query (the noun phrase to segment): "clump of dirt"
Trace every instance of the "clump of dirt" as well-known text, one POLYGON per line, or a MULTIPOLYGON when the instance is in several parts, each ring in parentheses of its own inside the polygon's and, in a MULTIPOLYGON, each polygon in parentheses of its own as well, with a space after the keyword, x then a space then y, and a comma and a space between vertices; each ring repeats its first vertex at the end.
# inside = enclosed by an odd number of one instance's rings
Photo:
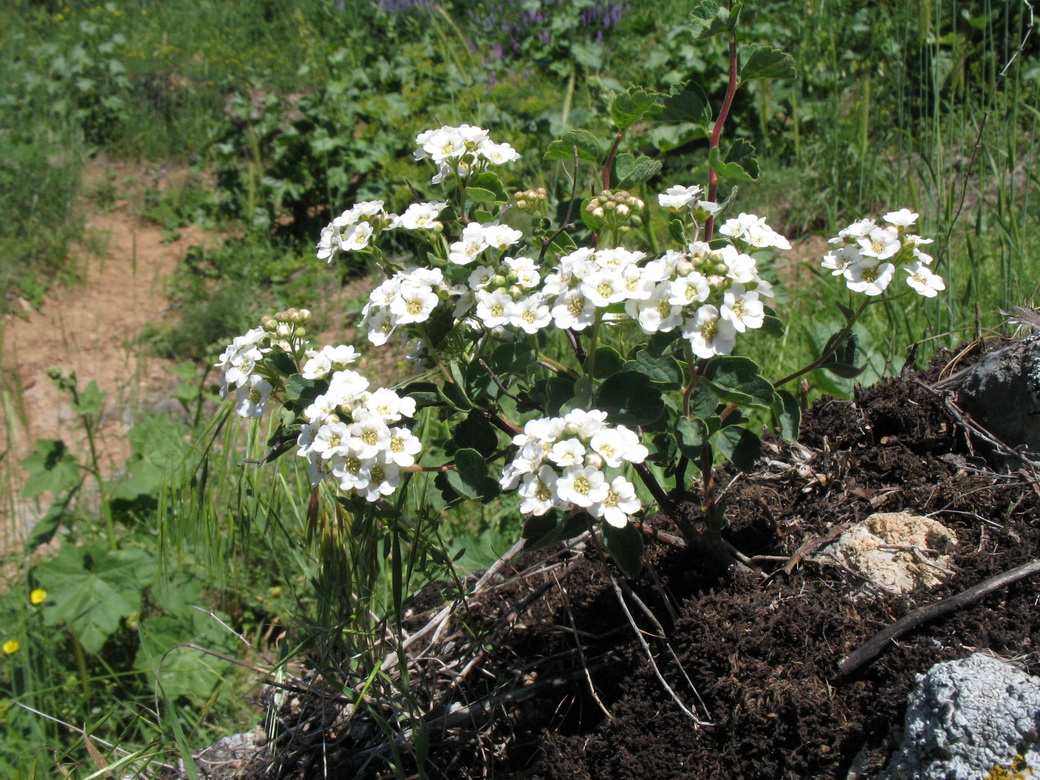
MULTIPOLYGON (((668 527, 648 539, 648 566, 638 579, 627 583, 592 543, 526 554, 482 583, 475 596, 435 633, 440 639, 414 643, 410 665, 412 704, 428 712, 423 724, 429 743, 426 776, 441 778, 585 778, 846 777, 853 763, 870 773, 884 767, 916 677, 934 664, 985 649, 1017 660, 1030 675, 1040 673, 1035 583, 1021 582, 907 634, 849 677, 840 677, 837 664, 881 629, 921 605, 940 600, 1040 555, 1039 493, 1035 472, 995 473, 973 454, 970 441, 940 394, 929 388, 936 371, 888 380, 856 393, 853 401, 823 400, 807 412, 800 445, 769 441, 770 462, 736 482, 731 490, 729 539, 749 557, 750 573, 722 576, 682 546, 666 543, 668 527), (937 519, 958 536, 946 563, 954 572, 943 584, 898 595, 877 591, 865 597, 856 578, 822 551, 841 529, 878 512, 905 512, 937 519)), ((301 738, 302 722, 287 718, 284 731, 240 777, 390 777, 385 759, 414 748, 414 723, 400 730, 393 744, 379 728, 364 732, 360 710, 354 720, 331 718, 309 740, 301 738)), ((414 615, 405 631, 420 632, 433 612, 414 615)), ((441 606, 438 591, 427 593, 432 609, 441 606)))

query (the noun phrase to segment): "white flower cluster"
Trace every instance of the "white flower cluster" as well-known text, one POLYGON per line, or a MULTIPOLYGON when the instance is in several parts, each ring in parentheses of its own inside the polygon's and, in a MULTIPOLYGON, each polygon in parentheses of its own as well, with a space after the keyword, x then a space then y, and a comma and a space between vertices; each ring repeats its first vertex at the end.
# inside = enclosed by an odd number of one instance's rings
POLYGON ((386 213, 383 201, 366 201, 357 204, 345 211, 322 230, 317 247, 317 257, 332 262, 338 252, 360 251, 366 249, 383 230, 396 229, 437 232, 443 229, 443 225, 437 218, 448 204, 441 202, 425 202, 411 204, 402 215, 386 213))
POLYGON ((368 339, 377 346, 385 344, 398 326, 426 322, 444 294, 445 299, 449 293, 442 270, 435 268, 412 268, 399 272, 372 291, 368 302, 363 308, 361 326, 367 327, 368 339))
POLYGON ((255 371, 256 365, 271 348, 262 344, 269 339, 270 334, 262 327, 257 327, 248 331, 242 336, 236 337, 220 356, 215 366, 223 371, 223 379, 220 390, 221 397, 226 398, 231 385, 236 388, 236 413, 245 418, 261 417, 272 390, 272 385, 255 371))
POLYGON ((919 215, 904 208, 884 215, 885 225, 878 225, 872 218, 855 221, 828 242, 836 248, 826 252, 821 265, 835 276, 843 276, 850 290, 872 296, 881 295, 895 276, 897 263, 908 275, 907 284, 924 297, 934 297, 945 288, 944 280, 930 269, 933 258, 918 247, 932 242, 909 232, 919 215))
POLYGON ((715 202, 699 199, 703 191, 700 185, 693 185, 688 187, 681 185, 674 185, 658 196, 658 202, 661 207, 675 211, 683 211, 692 207, 700 220, 716 214, 721 210, 721 206, 715 202))
POLYGON ((508 143, 495 143, 491 141, 487 130, 466 124, 457 127, 447 126, 422 132, 415 138, 419 148, 413 153, 416 160, 431 159, 438 167, 438 172, 432 179, 432 183, 439 183, 451 176, 465 177, 484 170, 491 164, 497 165, 515 161, 521 157, 508 143))
POLYGON ((554 507, 567 511, 579 508, 615 527, 624 527, 642 505, 631 482, 619 474, 610 479, 606 469, 619 469, 627 463, 642 463, 649 453, 636 433, 622 425, 612 426, 606 424, 606 413, 598 410, 572 410, 561 418, 540 418, 527 422, 522 433, 513 438, 518 450, 513 460, 505 467, 500 483, 504 490, 519 489, 522 513, 530 515, 543 515, 554 507))
POLYGON ((415 415, 415 399, 400 396, 390 389, 380 388, 370 392, 368 380, 354 370, 344 369, 331 373, 328 390, 302 412, 306 422, 297 439, 298 455, 308 458, 310 476, 315 484, 328 477, 344 492, 356 492, 371 503, 391 494, 399 484, 401 469, 415 464, 415 457, 422 449, 421 441, 407 428, 396 424, 415 415))

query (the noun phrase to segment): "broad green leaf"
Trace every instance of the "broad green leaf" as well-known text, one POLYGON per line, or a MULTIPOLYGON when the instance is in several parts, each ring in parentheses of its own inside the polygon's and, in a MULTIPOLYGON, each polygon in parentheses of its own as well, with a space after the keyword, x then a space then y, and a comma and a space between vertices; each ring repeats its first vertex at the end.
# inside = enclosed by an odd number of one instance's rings
POLYGON ((87 549, 65 544, 58 555, 39 564, 34 572, 41 587, 48 591, 49 597, 43 608, 44 622, 48 625, 65 624, 74 632, 85 650, 92 654, 98 653, 106 641, 120 626, 121 620, 140 612, 142 590, 156 581, 157 565, 154 557, 143 549, 129 548, 112 551, 107 549, 87 549))
POLYGON ((801 408, 795 396, 786 390, 780 389, 776 391, 777 396, 772 408, 774 422, 784 439, 791 442, 797 441, 799 433, 801 417, 801 408))
POLYGON ((509 386, 513 377, 509 375, 522 373, 536 361, 536 349, 529 343, 521 341, 504 344, 496 348, 487 361, 488 365, 504 385, 509 386))
POLYGON ((578 159, 587 160, 598 164, 603 158, 604 152, 599 141, 590 131, 578 129, 567 132, 559 139, 551 142, 544 156, 545 160, 574 160, 576 147, 578 159))
POLYGON ((575 537, 587 530, 589 519, 585 513, 579 513, 566 517, 554 510, 540 516, 530 516, 525 520, 522 535, 525 540, 525 550, 534 550, 561 541, 575 537))
POLYGON ((721 401, 717 394, 706 383, 700 383, 690 392, 689 401, 689 409, 691 416, 703 419, 711 417, 715 412, 721 401))
POLYGON ((267 362, 283 375, 289 377, 299 372, 295 363, 289 355, 283 352, 273 351, 267 355, 267 362))
POLYGON ((176 421, 166 415, 148 415, 127 433, 133 453, 125 465, 129 477, 118 482, 111 494, 112 499, 133 500, 139 496, 158 496, 164 477, 186 451, 187 446, 184 440, 184 430, 176 421))
POLYGON ((75 460, 69 452, 64 442, 60 440, 36 440, 36 446, 33 453, 21 461, 22 467, 30 473, 23 489, 23 497, 33 498, 47 491, 57 495, 77 485, 80 480, 80 470, 75 460))
POLYGON ((796 77, 796 70, 793 56, 769 46, 748 45, 742 48, 739 53, 739 57, 741 64, 739 73, 742 84, 754 79, 787 79, 796 77))
POLYGON ((771 407, 775 394, 772 384, 761 375, 759 366, 748 358, 731 356, 717 356, 709 360, 705 368, 704 376, 713 391, 724 401, 743 406, 771 407))
POLYGON ((494 192, 474 186, 470 186, 466 187, 466 196, 474 201, 482 203, 494 203, 496 199, 494 192))
POLYGON ((458 383, 451 383, 445 382, 443 386, 439 386, 438 390, 443 401, 457 409, 462 411, 466 411, 472 408, 472 403, 466 395, 458 383))
POLYGON ((562 406, 574 397, 574 381, 561 376, 557 376, 536 382, 528 393, 519 396, 528 403, 517 406, 521 412, 537 409, 548 416, 558 416, 562 406))
POLYGON ((663 98, 661 112, 655 117, 657 121, 678 122, 689 122, 695 124, 703 124, 709 122, 711 118, 711 109, 707 94, 699 84, 694 81, 690 81, 673 86, 670 94, 663 98))
POLYGON ((669 356, 653 356, 648 349, 641 348, 636 350, 631 360, 624 365, 625 370, 636 371, 645 375, 653 383, 662 389, 677 389, 681 387, 684 379, 683 371, 678 361, 669 356))
POLYGON ((669 223, 669 234, 673 240, 682 245, 685 246, 690 243, 686 235, 684 223, 678 219, 672 219, 669 223))
POLYGON ((488 467, 483 456, 476 449, 466 448, 461 448, 454 454, 456 470, 447 472, 447 479, 453 489, 463 497, 487 503, 499 495, 500 489, 498 482, 488 475, 488 467))
POLYGON ((649 460, 660 465, 672 467, 677 453, 677 443, 676 436, 669 432, 665 431, 654 436, 652 441, 653 447, 650 451, 649 460))
POLYGON ((637 159, 626 174, 622 176, 621 172, 616 170, 618 181, 618 188, 625 190, 631 190, 655 177, 661 170, 662 164, 659 160, 655 160, 645 156, 641 156, 637 159))
POLYGON ((621 371, 606 379, 600 387, 595 400, 595 407, 607 412, 613 423, 635 426, 649 425, 658 419, 664 411, 664 405, 660 389, 655 389, 646 375, 635 371, 621 371))
POLYGON ((696 461, 700 459, 703 446, 709 437, 708 429, 703 420, 695 418, 691 419, 679 418, 675 427, 677 445, 679 449, 686 457, 696 461))
POLYGON ((417 407, 421 407, 435 405, 442 403, 443 399, 438 391, 439 389, 436 384, 429 382, 412 382, 405 386, 400 392, 404 395, 412 398, 415 400, 417 407))
POLYGON ((498 449, 498 437, 495 429, 488 420, 486 415, 478 410, 472 410, 462 422, 454 428, 452 437, 458 447, 463 449, 467 448, 475 450, 483 457, 490 457, 498 449))
POLYGON ((754 149, 753 145, 743 139, 736 139, 725 161, 722 158, 718 148, 711 149, 709 153, 709 165, 719 176, 736 181, 745 182, 751 182, 757 180, 759 173, 759 166, 757 160, 753 157, 754 149))
POLYGON ((587 373, 591 367, 594 371, 593 378, 598 379, 605 379, 621 370, 626 363, 618 351, 612 347, 604 346, 598 348, 595 353, 587 358, 584 367, 587 373))
POLYGON ((101 392, 95 380, 91 380, 91 382, 82 390, 78 394, 78 399, 74 407, 79 414, 92 417, 99 417, 102 413, 104 409, 104 403, 107 393, 101 392))
POLYGON ((661 109, 657 101, 659 94, 652 91, 637 87, 632 87, 626 92, 615 96, 610 108, 611 117, 618 129, 624 132, 636 122, 644 118, 651 118, 661 109))
POLYGON ((641 572, 644 547, 642 535, 632 524, 627 524, 623 527, 617 528, 605 522, 602 525, 602 536, 604 546, 611 557, 625 576, 630 579, 635 578, 641 572))
MULTIPOLYGON (((842 378, 850 379, 860 375, 865 370, 866 366, 856 367, 856 356, 858 349, 858 340, 855 334, 849 334, 840 344, 830 357, 825 361, 822 367, 842 378)), ((841 335, 840 331, 831 336, 825 347, 825 351, 829 350, 841 335)))
POLYGON ((490 171, 486 171, 478 174, 469 180, 469 186, 487 191, 492 193, 493 199, 492 203, 509 203, 510 197, 498 176, 490 171))
POLYGON ((189 642, 212 651, 231 656, 235 652, 237 637, 204 612, 192 610, 180 617, 162 616, 148 618, 140 623, 140 643, 134 662, 135 668, 162 685, 166 695, 173 699, 185 698, 200 703, 207 701, 222 687, 233 664, 209 653, 179 645, 189 642))
POLYGON ((738 469, 745 472, 751 470, 761 455, 761 442, 758 436, 747 429, 739 426, 731 426, 722 429, 718 434, 716 439, 717 449, 725 457, 738 469))
POLYGON ((665 332, 658 332, 652 335, 646 343, 646 351, 651 355, 657 357, 664 355, 667 350, 678 340, 680 331, 676 330, 665 332))
POLYGON ((294 373, 288 378, 285 388, 286 397, 288 401, 307 400, 308 404, 327 389, 328 384, 324 380, 306 379, 299 373, 294 373))

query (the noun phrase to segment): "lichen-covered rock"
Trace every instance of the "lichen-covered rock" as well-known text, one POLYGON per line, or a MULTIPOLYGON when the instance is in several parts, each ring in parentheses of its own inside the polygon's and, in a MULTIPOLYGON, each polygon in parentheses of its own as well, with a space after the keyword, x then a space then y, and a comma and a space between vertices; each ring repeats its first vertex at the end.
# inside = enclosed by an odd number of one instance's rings
POLYGON ((1035 749, 1037 728, 1040 724, 1040 678, 1030 676, 1010 664, 987 655, 975 654, 964 659, 937 664, 926 674, 920 676, 918 686, 910 697, 906 715, 904 741, 889 763, 883 778, 919 778, 923 780, 976 780, 980 778, 1040 775, 1040 752, 1035 749))

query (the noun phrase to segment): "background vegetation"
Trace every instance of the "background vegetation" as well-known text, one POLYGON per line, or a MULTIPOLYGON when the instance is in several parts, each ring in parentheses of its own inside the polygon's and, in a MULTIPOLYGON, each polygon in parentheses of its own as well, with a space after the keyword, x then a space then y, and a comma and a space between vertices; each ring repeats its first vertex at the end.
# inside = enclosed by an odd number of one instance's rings
MULTIPOLYGON (((313 303, 315 290, 342 283, 366 268, 327 268, 312 256, 318 228, 355 200, 383 197, 394 210, 433 192, 411 156, 415 133, 443 122, 486 126, 526 156, 512 169, 517 185, 566 190, 566 181, 546 180, 540 154, 551 139, 572 128, 600 130, 609 95, 634 83, 659 90, 690 78, 699 82, 718 105, 725 82, 725 57, 717 42, 695 42, 684 24, 689 3, 624 4, 618 0, 458 0, 437 4, 424 0, 188 1, 14 2, 0 12, 0 307, 10 312, 20 299, 38 305, 50 287, 77 278, 87 196, 78 183, 89 158, 177 160, 199 171, 189 186, 144 198, 140 215, 171 230, 196 221, 234 236, 217 249, 191 251, 172 284, 174 310, 144 336, 152 350, 185 362, 174 414, 143 418, 131 434, 132 456, 118 475, 103 474, 90 450, 74 453, 64 442, 41 442, 28 462, 27 494, 54 498, 21 549, 6 551, 16 573, 0 585, 0 642, 9 642, 0 656, 0 775, 13 778, 45 776, 55 764, 89 776, 91 746, 114 762, 169 757, 263 720, 246 696, 252 671, 233 672, 233 661, 264 666, 306 651, 351 677, 386 650, 366 638, 387 628, 407 594, 433 577, 451 578, 447 549, 475 567, 517 538, 507 508, 460 511, 435 528, 421 515, 376 531, 310 522, 294 497, 307 496, 307 479, 286 459, 263 471, 238 466, 238 452, 263 453, 266 436, 219 421, 204 430, 215 396, 206 369, 222 346, 269 310, 313 303), (210 442, 222 465, 199 472, 187 441, 210 442), (53 538, 62 544, 47 558, 38 553, 53 538), (311 626, 309 631, 284 633, 291 621, 311 626), (170 463, 185 463, 171 481, 170 463)), ((818 259, 824 237, 856 218, 906 206, 918 212, 949 290, 933 302, 876 307, 857 332, 869 369, 860 382, 900 368, 904 355, 892 346, 926 339, 921 356, 1000 326, 1003 309, 1036 301, 1040 205, 1037 192, 1040 61, 1028 2, 774 0, 749 4, 750 39, 792 52, 800 75, 790 82, 759 81, 742 93, 726 129, 756 145, 765 173, 739 194, 738 209, 763 214, 798 246, 776 272, 792 311, 804 312, 768 359, 781 375, 802 364, 833 325, 810 318, 823 283, 804 263, 818 259)), ((681 127, 637 133, 637 150, 661 156, 665 170, 646 192, 706 179, 706 138, 681 127)), ((88 378, 59 377, 89 441, 107 402, 88 378)), ((850 384, 816 372, 814 392, 845 393, 850 384)))

